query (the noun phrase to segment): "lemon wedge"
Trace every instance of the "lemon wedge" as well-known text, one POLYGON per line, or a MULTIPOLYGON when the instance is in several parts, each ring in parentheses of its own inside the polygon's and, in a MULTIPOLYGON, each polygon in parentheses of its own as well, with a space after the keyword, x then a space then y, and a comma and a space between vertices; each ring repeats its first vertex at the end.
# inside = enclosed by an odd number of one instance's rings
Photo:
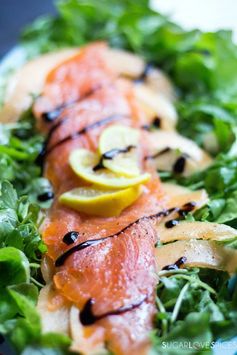
POLYGON ((129 187, 133 186, 147 182, 150 178, 150 174, 147 173, 141 174, 138 176, 129 178, 123 176, 119 176, 113 172, 103 168, 99 169, 95 169, 98 165, 100 161, 100 155, 84 149, 78 149, 71 152, 69 159, 69 163, 74 172, 81 178, 86 181, 106 188, 115 188, 120 189, 129 187))
POLYGON ((124 126, 118 125, 113 125, 104 130, 101 135, 99 141, 99 152, 103 159, 103 166, 117 174, 126 176, 131 177, 138 176, 140 173, 138 162, 138 152, 137 148, 139 141, 140 134, 139 130, 132 128, 124 126))
POLYGON ((78 211, 91 215, 106 217, 118 216, 124 209, 130 205, 139 197, 141 190, 140 186, 137 186, 129 188, 120 190, 102 190, 97 188, 89 187, 84 187, 76 188, 61 195, 59 198, 60 203, 61 203, 78 211))

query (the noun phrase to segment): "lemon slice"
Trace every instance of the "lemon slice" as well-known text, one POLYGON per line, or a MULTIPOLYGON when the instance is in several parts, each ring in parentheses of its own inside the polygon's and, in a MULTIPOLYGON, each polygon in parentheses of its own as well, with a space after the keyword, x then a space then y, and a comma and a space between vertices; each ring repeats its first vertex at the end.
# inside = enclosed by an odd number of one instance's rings
POLYGON ((100 137, 99 142, 99 152, 103 159, 103 166, 112 171, 120 175, 131 177, 138 176, 140 173, 138 162, 138 151, 137 147, 139 142, 140 131, 136 129, 124 126, 119 125, 111 126, 104 130, 100 137))
POLYGON ((146 173, 140 175, 136 177, 130 178, 118 175, 106 169, 102 168, 95 171, 94 168, 99 165, 100 160, 100 156, 85 149, 78 149, 71 152, 69 158, 69 162, 71 167, 76 174, 83 179, 94 184, 108 188, 115 188, 119 189, 133 186, 147 182, 150 178, 150 174, 146 173))
POLYGON ((106 217, 118 216, 124 209, 130 205, 139 197, 141 190, 140 186, 136 186, 125 189, 119 190, 101 190, 97 188, 90 187, 86 187, 76 188, 61 195, 59 198, 59 202, 80 212, 83 212, 90 215, 95 215, 99 216, 106 217))

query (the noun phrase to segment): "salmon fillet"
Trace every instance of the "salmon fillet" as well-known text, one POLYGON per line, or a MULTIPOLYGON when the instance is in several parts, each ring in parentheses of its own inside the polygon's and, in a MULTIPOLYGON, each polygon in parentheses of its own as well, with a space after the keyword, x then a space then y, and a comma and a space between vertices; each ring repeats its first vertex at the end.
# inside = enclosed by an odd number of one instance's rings
MULTIPOLYGON (((53 282, 56 292, 66 301, 76 305, 80 312, 78 322, 82 322, 90 334, 97 334, 98 341, 103 341, 109 350, 116 354, 143 354, 149 344, 149 333, 152 328, 155 312, 155 289, 158 281, 156 271, 155 248, 157 237, 154 224, 156 219, 148 216, 159 214, 164 207, 164 198, 157 172, 151 171, 152 179, 145 185, 143 193, 135 203, 123 211, 119 217, 104 218, 85 215, 63 206, 58 201, 59 194, 84 184, 73 172, 68 163, 68 158, 71 151, 77 148, 85 148, 93 151, 97 149, 99 136, 106 127, 116 123, 138 128, 145 124, 146 116, 136 101, 132 85, 125 80, 119 78, 107 64, 103 54, 106 47, 104 43, 95 43, 84 48, 76 55, 59 65, 48 75, 42 94, 36 101, 33 108, 39 129, 48 136, 41 159, 45 177, 49 179, 53 187, 55 195, 54 203, 48 213, 42 229, 43 239, 48 248, 47 255, 55 265, 53 272, 53 282), (76 231, 80 234, 75 244, 68 246, 63 241, 63 236, 70 231, 76 231), (78 251, 78 246, 86 242, 90 245, 78 251), (70 252, 62 261, 62 255, 73 247, 74 252, 70 252)), ((146 133, 141 131, 140 154, 142 160, 146 153, 148 143, 146 133)), ((86 352, 84 348, 79 344, 78 351, 86 352)))

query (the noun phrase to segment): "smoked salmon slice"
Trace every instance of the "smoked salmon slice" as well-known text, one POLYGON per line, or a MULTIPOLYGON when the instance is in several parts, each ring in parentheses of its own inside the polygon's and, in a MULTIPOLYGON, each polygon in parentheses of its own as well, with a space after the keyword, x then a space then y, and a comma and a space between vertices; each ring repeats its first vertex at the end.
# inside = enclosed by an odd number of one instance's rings
MULTIPOLYGON (((139 128, 144 124, 145 114, 137 104, 132 85, 118 76, 107 63, 103 55, 107 45, 100 43, 96 43, 81 49, 79 53, 59 65, 48 75, 42 94, 36 101, 33 109, 40 129, 47 134, 46 143, 41 156, 45 176, 49 179, 54 189, 55 197, 53 205, 47 214, 42 230, 44 241, 48 248, 47 255, 55 265, 53 269, 53 283, 55 291, 71 304, 75 305, 79 311, 78 322, 95 335, 100 328, 99 339, 115 354, 143 354, 147 348, 155 314, 155 289, 158 281, 156 271, 155 248, 157 237, 154 224, 165 206, 165 201, 158 176, 152 171, 152 179, 145 185, 143 193, 135 203, 123 211, 119 217, 103 218, 88 216, 60 205, 58 198, 61 193, 84 184, 72 171, 68 163, 69 153, 76 148, 85 148, 94 151, 98 148, 98 138, 105 127, 117 123, 139 128), (63 242, 63 235, 76 230, 78 238, 71 246, 63 242)), ((141 141, 141 156, 145 156, 147 140, 145 136, 141 141)), ((79 342, 77 350, 86 353, 85 347, 79 342)))

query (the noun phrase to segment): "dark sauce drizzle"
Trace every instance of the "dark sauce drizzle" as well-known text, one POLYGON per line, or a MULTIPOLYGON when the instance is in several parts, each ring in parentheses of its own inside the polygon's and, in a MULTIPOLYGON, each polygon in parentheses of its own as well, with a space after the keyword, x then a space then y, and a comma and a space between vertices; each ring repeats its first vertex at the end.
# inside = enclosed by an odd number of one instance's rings
POLYGON ((51 127, 49 131, 47 136, 46 141, 48 143, 52 136, 55 131, 62 125, 71 118, 65 117, 63 118, 59 121, 57 122, 52 126, 51 127))
POLYGON ((161 126, 161 118, 159 117, 155 117, 152 123, 152 125, 156 128, 160 128, 161 126))
POLYGON ((75 231, 71 231, 71 232, 66 233, 63 238, 63 242, 68 245, 70 245, 76 242, 79 236, 79 232, 75 231))
POLYGON ((186 161, 186 157, 184 156, 180 156, 182 157, 179 157, 176 161, 173 166, 173 169, 172 169, 174 173, 179 174, 183 173, 185 169, 186 161))
MULTIPOLYGON (((42 116, 43 119, 48 122, 52 122, 56 120, 58 118, 65 108, 72 106, 76 103, 83 100, 87 98, 91 95, 96 91, 102 88, 101 87, 100 85, 96 87, 89 91, 81 97, 76 100, 74 100, 70 102, 65 103, 59 106, 53 110, 52 111, 43 113, 42 116)), ((70 118, 66 117, 65 117, 51 127, 49 131, 46 139, 44 143, 41 151, 37 157, 35 161, 36 163, 37 164, 43 168, 44 160, 45 156, 48 152, 47 151, 47 147, 52 136, 55 130, 56 130, 70 118)))
POLYGON ((144 158, 144 160, 149 160, 158 158, 158 157, 167 153, 172 149, 168 147, 158 152, 153 155, 149 155, 144 158))
POLYGON ((64 109, 72 106, 82 100, 89 97, 90 96, 96 91, 102 87, 99 84, 97 87, 93 88, 80 97, 76 99, 69 102, 64 103, 56 107, 54 110, 47 112, 42 113, 42 118, 47 122, 52 122, 56 120, 60 115, 63 111, 64 109))
POLYGON ((196 207, 196 203, 192 201, 191 202, 184 204, 182 209, 178 209, 177 212, 180 217, 179 219, 174 219, 170 220, 165 223, 165 227, 169 229, 174 227, 179 224, 179 222, 185 218, 188 212, 190 212, 196 207))
POLYGON ((173 264, 168 265, 163 267, 162 270, 176 270, 180 268, 187 260, 188 259, 184 256, 183 256, 180 258, 173 264))
MULTIPOLYGON (((189 202, 183 206, 183 209, 173 207, 169 209, 161 211, 155 214, 148 216, 144 216, 131 223, 115 234, 97 239, 88 240, 81 243, 69 249, 64 253, 57 258, 55 262, 55 266, 58 267, 62 266, 65 262, 73 253, 84 249, 91 246, 95 246, 113 237, 118 236, 134 225, 145 219, 150 219, 162 217, 166 217, 170 214, 174 212, 178 213, 183 210, 188 211, 192 210, 196 204, 193 202, 189 202)), ((130 311, 140 306, 147 298, 147 295, 143 300, 138 303, 127 306, 99 315, 94 315, 92 308, 95 302, 92 298, 89 299, 80 313, 80 320, 83 326, 88 326, 94 324, 95 322, 104 318, 108 316, 117 315, 130 311)), ((163 268, 163 270, 173 270, 178 268, 186 262, 186 257, 181 257, 175 264, 169 265, 163 268)), ((64 242, 69 238, 70 243, 65 243, 69 245, 77 240, 70 241, 75 232, 77 238, 80 233, 73 231, 66 234, 63 239, 64 242)))
POLYGON ((47 147, 54 132, 62 125, 67 121, 70 119, 67 117, 65 117, 58 122, 53 125, 50 129, 48 133, 45 141, 44 142, 43 147, 41 151, 36 159, 36 163, 42 167, 43 167, 44 159, 44 158, 47 153, 47 147))
POLYGON ((177 211, 178 211, 178 207, 177 209, 173 208, 170 209, 161 211, 156 214, 155 214, 148 216, 144 216, 131 223, 115 234, 97 239, 92 239, 81 243, 69 249, 64 253, 57 258, 55 262, 55 266, 58 267, 62 266, 68 258, 70 256, 75 252, 82 250, 88 247, 97 245, 107 240, 116 236, 118 236, 123 233, 132 226, 138 223, 143 220, 156 218, 168 216, 168 215, 176 210, 177 211))
POLYGON ((174 173, 179 174, 183 173, 185 169, 186 165, 186 160, 191 157, 186 153, 183 153, 176 161, 173 166, 173 169, 172 169, 174 173))
POLYGON ((41 202, 45 202, 54 198, 54 194, 53 191, 47 191, 37 196, 38 201, 41 202))
POLYGON ((111 160, 119 154, 124 153, 130 152, 133 149, 137 147, 133 145, 130 145, 126 147, 121 149, 117 148, 112 149, 108 151, 103 154, 102 155, 99 162, 93 169, 95 171, 97 171, 104 168, 103 160, 111 160))
POLYGON ((137 303, 122 307, 119 308, 115 310, 110 311, 100 315, 94 315, 93 310, 92 308, 95 303, 94 299, 89 299, 80 313, 79 317, 82 324, 82 325, 87 326, 94 324, 95 322, 104 318, 108 316, 110 316, 122 314, 132 310, 140 306, 147 298, 147 296, 145 296, 142 300, 137 303))
POLYGON ((149 124, 143 125, 141 128, 145 130, 149 131, 153 128, 158 128, 158 130, 161 126, 162 119, 159 117, 155 117, 151 123, 149 124))
POLYGON ((56 267, 59 267, 63 265, 68 258, 70 256, 75 252, 82 250, 88 247, 97 245, 101 243, 105 240, 109 238, 111 238, 111 236, 109 237, 105 237, 98 239, 94 239, 83 242, 69 249, 64 253, 56 259, 55 264, 56 267))
MULTIPOLYGON (((185 169, 186 165, 186 161, 189 157, 189 155, 184 153, 179 157, 178 158, 173 165, 172 169, 174 173, 179 174, 183 173, 185 169)), ((167 153, 168 152, 172 150, 170 149, 172 148, 168 147, 164 149, 163 150, 158 152, 153 155, 146 156, 144 159, 144 160, 155 159, 162 155, 167 153)))
POLYGON ((183 208, 178 211, 179 216, 181 217, 185 217, 189 211, 190 212, 193 211, 197 205, 196 202, 192 201, 190 202, 189 202, 183 205, 183 208))
POLYGON ((48 122, 52 122, 57 119, 62 112, 65 107, 66 109, 67 105, 65 104, 60 106, 59 106, 53 110, 51 111, 42 113, 42 117, 44 121, 48 122))
POLYGON ((170 220, 165 223, 165 227, 169 229, 175 227, 179 222, 179 220, 175 219, 171 219, 173 220, 170 220))
MULTIPOLYGON (((44 160, 47 154, 51 153, 55 148, 71 140, 75 139, 79 136, 84 134, 91 130, 104 125, 115 120, 117 120, 121 118, 122 117, 127 117, 126 115, 122 114, 115 114, 100 120, 89 125, 70 135, 67 136, 53 145, 53 146, 48 149, 47 148, 48 143, 50 138, 52 134, 52 129, 50 132, 50 137, 46 139, 46 141, 41 151, 36 160, 36 163, 42 166, 44 162, 44 160)), ((61 124, 60 121, 57 126, 61 124)), ((55 127, 53 127, 54 131, 55 127)))
POLYGON ((144 82, 149 74, 149 72, 155 67, 150 63, 146 63, 146 64, 143 71, 140 76, 135 79, 134 81, 135 83, 139 83, 144 82))
POLYGON ((123 229, 112 235, 104 237, 97 239, 93 239, 85 241, 69 249, 64 253, 57 258, 55 262, 55 266, 58 267, 62 266, 68 258, 69 257, 75 252, 82 250, 88 247, 93 246, 100 244, 106 240, 110 239, 123 233, 128 229, 134 225, 142 221, 142 220, 159 218, 160 217, 166 217, 171 214, 171 213, 176 212, 180 214, 180 211, 184 211, 188 212, 195 208, 196 205, 194 201, 189 203, 185 204, 182 209, 176 207, 161 211, 155 214, 147 216, 144 216, 131 223, 123 228, 123 229))
POLYGON ((49 153, 57 147, 66 142, 76 138, 81 135, 86 133, 91 130, 104 125, 112 121, 120 119, 120 118, 126 116, 124 115, 119 114, 116 114, 112 115, 103 119, 93 123, 87 126, 72 134, 67 136, 60 141, 54 144, 51 148, 47 150, 47 154, 49 153))

